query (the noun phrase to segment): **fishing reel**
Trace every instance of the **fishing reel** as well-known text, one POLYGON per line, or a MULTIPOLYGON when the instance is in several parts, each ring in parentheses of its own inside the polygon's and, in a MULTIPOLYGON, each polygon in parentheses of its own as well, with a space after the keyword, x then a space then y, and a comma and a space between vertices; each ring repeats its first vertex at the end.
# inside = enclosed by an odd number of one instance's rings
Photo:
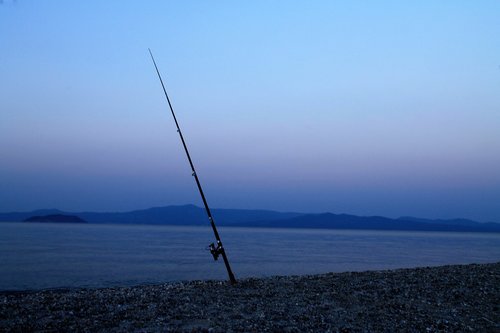
POLYGON ((212 243, 208 246, 207 250, 209 250, 213 257, 215 261, 217 261, 220 254, 221 255, 223 251, 223 249, 219 241, 217 241, 217 245, 214 245, 214 243, 212 243))

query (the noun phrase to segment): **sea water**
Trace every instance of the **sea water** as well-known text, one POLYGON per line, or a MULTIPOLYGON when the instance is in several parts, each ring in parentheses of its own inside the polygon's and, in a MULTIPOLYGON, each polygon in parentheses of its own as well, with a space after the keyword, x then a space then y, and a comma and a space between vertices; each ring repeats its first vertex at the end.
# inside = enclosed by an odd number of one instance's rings
MULTIPOLYGON (((206 247, 215 240, 209 226, 191 227, 135 225, 0 223, 0 290, 17 290, 74 287, 103 287, 161 283, 171 281, 203 279, 226 279, 226 271, 222 260, 215 262, 206 247)), ((333 272, 375 270, 452 264, 500 262, 500 234, 469 233, 385 231, 296 229, 269 229, 226 227, 219 230, 236 278, 278 275, 297 275, 333 272)))

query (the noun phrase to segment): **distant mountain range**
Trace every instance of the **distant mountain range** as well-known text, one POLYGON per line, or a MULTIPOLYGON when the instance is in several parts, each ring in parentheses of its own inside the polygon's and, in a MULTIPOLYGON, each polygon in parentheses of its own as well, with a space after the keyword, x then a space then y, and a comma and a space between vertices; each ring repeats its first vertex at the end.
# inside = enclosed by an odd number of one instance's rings
MULTIPOLYGON (((465 219, 434 220, 410 217, 402 217, 395 219, 377 216, 357 216, 353 215, 325 213, 319 214, 310 214, 264 210, 222 209, 213 209, 212 213, 218 226, 293 228, 355 229, 376 230, 438 231, 485 232, 500 232, 500 224, 491 222, 483 223, 465 219)), ((72 212, 65 212, 55 209, 36 210, 29 212, 0 213, 0 222, 10 222, 23 221, 34 216, 52 215, 59 214, 76 216, 89 223, 106 224, 141 224, 164 225, 203 225, 208 223, 204 209, 194 205, 184 205, 180 206, 167 206, 127 212, 111 212, 107 213, 87 212, 76 213, 72 212)))

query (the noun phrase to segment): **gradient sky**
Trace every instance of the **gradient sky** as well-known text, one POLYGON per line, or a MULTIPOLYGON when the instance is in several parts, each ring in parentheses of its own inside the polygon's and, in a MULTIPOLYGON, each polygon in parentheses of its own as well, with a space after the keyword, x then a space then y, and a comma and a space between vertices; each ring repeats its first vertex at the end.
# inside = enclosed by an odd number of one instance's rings
POLYGON ((0 211, 22 211, 43 208, 56 208, 73 211, 121 211, 155 206, 201 202, 147 50, 150 46, 158 63, 210 204, 220 208, 260 208, 286 211, 346 213, 395 217, 406 215, 433 218, 467 217, 481 221, 500 221, 500 1, 146 1, 3 1, 0 5, 0 211))

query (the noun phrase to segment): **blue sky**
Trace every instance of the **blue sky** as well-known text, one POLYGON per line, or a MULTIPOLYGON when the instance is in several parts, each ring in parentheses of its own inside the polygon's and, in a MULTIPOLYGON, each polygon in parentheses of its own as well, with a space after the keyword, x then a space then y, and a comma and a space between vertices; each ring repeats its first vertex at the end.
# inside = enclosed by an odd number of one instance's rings
POLYGON ((484 221, 500 221, 500 21, 499 1, 208 1, 4 1, 0 6, 0 212, 53 207, 71 211, 94 210, 100 211, 136 209, 154 206, 201 202, 146 48, 151 47, 166 84, 211 206, 229 208, 261 208, 289 211, 346 213, 395 217, 405 215, 435 218, 465 217, 484 221))

